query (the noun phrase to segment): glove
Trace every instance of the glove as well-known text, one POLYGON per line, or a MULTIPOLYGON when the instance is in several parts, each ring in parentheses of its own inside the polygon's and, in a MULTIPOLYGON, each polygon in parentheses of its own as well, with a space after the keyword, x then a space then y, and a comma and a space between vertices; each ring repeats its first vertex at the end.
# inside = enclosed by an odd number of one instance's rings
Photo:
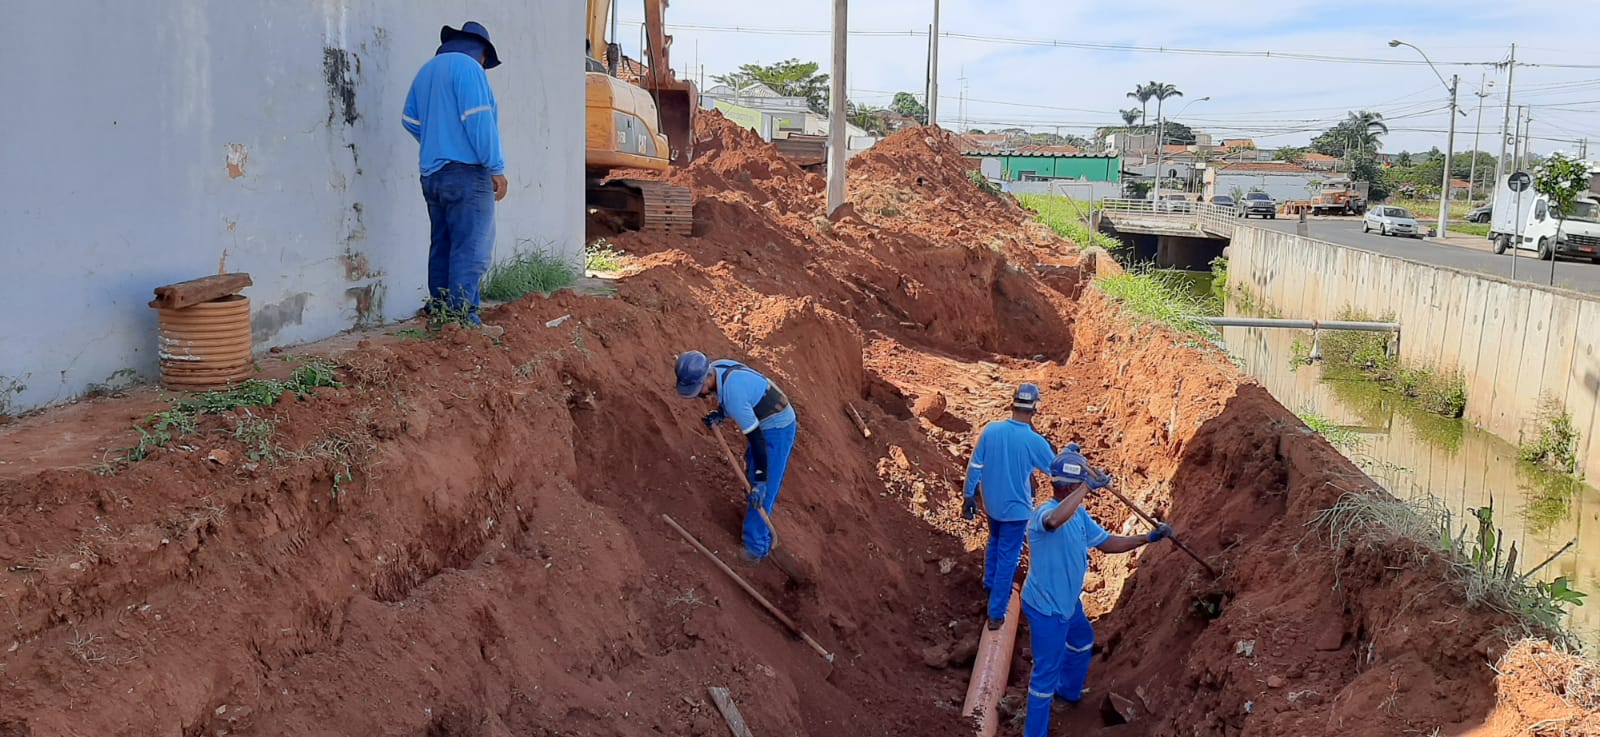
POLYGON ((1087 476, 1086 485, 1092 490, 1097 490, 1105 488, 1112 485, 1115 477, 1111 474, 1107 473, 1099 474, 1091 471, 1087 476))
POLYGON ((727 416, 725 412, 719 408, 709 413, 704 416, 702 421, 709 429, 713 429, 719 424, 725 420, 727 416))
POLYGON ((964 519, 969 520, 975 519, 977 512, 977 504, 975 498, 966 498, 962 507, 962 515, 964 519))
POLYGON ((1157 525, 1157 527, 1147 534, 1146 539, 1148 543, 1154 543, 1164 539, 1173 537, 1174 532, 1170 525, 1164 522, 1157 525))

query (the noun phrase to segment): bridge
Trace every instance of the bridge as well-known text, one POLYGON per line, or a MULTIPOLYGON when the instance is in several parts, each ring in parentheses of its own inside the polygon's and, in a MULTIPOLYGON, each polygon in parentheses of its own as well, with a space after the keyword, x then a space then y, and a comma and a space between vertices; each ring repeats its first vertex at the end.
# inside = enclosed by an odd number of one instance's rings
POLYGON ((1142 200, 1136 199, 1108 199, 1103 201, 1099 224, 1102 230, 1108 229, 1130 242, 1139 258, 1154 259, 1158 268, 1207 269, 1211 260, 1222 255, 1222 250, 1233 237, 1239 225, 1233 209, 1208 203, 1142 200))

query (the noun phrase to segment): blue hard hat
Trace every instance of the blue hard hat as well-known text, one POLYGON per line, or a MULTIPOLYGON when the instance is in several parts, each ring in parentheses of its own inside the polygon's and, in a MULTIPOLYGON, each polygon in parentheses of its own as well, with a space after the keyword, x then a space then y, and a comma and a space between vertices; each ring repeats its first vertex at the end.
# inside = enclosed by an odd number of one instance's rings
POLYGON ((1018 386, 1013 396, 1013 409, 1029 411, 1036 411, 1040 396, 1040 391, 1036 384, 1030 383, 1024 383, 1018 386))
POLYGON ((1085 483, 1090 479, 1088 462, 1082 455, 1074 450, 1068 449, 1057 455, 1051 462, 1049 467, 1052 483, 1058 485, 1085 483))
POLYGON ((441 43, 447 43, 452 40, 461 39, 469 39, 479 41, 484 47, 484 61, 483 66, 485 70, 495 68, 501 63, 495 47, 491 41, 487 30, 481 23, 474 21, 468 21, 458 30, 446 25, 441 28, 440 37, 441 43))
POLYGON ((692 350, 677 356, 675 367, 677 390, 681 397, 693 399, 699 396, 704 386, 705 380, 710 370, 710 360, 702 352, 692 350))

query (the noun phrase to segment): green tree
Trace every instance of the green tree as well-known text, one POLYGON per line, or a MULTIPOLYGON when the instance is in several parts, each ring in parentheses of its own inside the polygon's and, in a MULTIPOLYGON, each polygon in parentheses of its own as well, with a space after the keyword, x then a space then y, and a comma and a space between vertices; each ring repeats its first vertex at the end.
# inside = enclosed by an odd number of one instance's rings
POLYGON ((1560 242, 1561 229, 1567 216, 1573 212, 1573 204, 1578 195, 1588 190, 1591 174, 1587 163, 1583 160, 1569 157, 1563 153, 1557 152, 1550 155, 1534 170, 1533 185, 1535 190, 1549 198, 1551 211, 1557 219, 1558 225, 1555 241, 1560 242))
POLYGON ((1140 120, 1143 114, 1142 109, 1133 108, 1128 109, 1123 109, 1119 111, 1125 126, 1132 126, 1135 122, 1140 120))
POLYGON ((858 105, 853 102, 847 102, 847 119, 849 123, 873 135, 882 136, 888 134, 881 114, 885 109, 869 105, 858 105))
MULTIPOLYGON (((1162 118, 1162 106, 1165 100, 1174 97, 1182 97, 1183 93, 1174 85, 1167 83, 1151 81, 1149 89, 1151 97, 1157 101, 1158 105, 1158 128, 1159 122, 1162 118)), ((1167 137, 1163 135, 1163 140, 1167 137)))
POLYGON ((769 65, 744 64, 736 71, 728 74, 712 76, 714 81, 739 89, 758 83, 763 84, 783 96, 806 98, 811 110, 820 115, 827 113, 830 90, 828 74, 818 74, 819 66, 816 62, 801 62, 797 57, 769 65))
POLYGON ((928 111, 925 105, 913 94, 909 92, 897 92, 891 103, 891 109, 900 115, 914 119, 920 124, 926 125, 928 117, 928 111))
MULTIPOLYGON (((1154 88, 1158 83, 1153 81, 1147 84, 1136 85, 1133 91, 1126 93, 1126 98, 1136 99, 1141 102, 1141 113, 1139 118, 1141 125, 1147 124, 1148 101, 1154 97, 1154 88)), ((1131 120, 1127 125, 1132 125, 1131 120)))
POLYGON ((1361 151, 1352 155, 1351 177, 1355 181, 1364 181, 1369 183, 1369 201, 1380 201, 1387 198, 1392 190, 1392 186, 1388 180, 1374 153, 1365 151, 1361 151))
POLYGON ((1364 151, 1376 152, 1381 143, 1381 136, 1386 135, 1389 131, 1381 113, 1370 111, 1350 111, 1346 119, 1312 140, 1312 149, 1326 155, 1344 157, 1353 162, 1352 153, 1364 151))
POLYGON ((1294 163, 1298 164, 1304 161, 1305 156, 1309 149, 1302 147, 1283 147, 1276 150, 1273 154, 1273 160, 1294 163))
POLYGON ((1395 166, 1400 167, 1408 167, 1413 166, 1413 156, 1407 151, 1403 151, 1396 157, 1395 166))

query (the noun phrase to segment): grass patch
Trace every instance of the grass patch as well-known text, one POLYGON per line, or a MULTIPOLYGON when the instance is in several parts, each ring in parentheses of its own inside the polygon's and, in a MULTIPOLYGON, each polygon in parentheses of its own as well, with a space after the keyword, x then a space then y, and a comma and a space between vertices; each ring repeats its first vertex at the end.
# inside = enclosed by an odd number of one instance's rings
MULTIPOLYGON (((319 387, 341 387, 332 364, 317 358, 289 357, 298 364, 287 380, 250 379, 229 390, 201 393, 177 401, 171 409, 154 414, 134 426, 140 434, 139 443, 125 452, 124 459, 128 461, 142 461, 153 450, 197 429, 199 416, 229 413, 241 408, 272 406, 287 392, 303 398, 319 387)), ((264 432, 258 428, 244 430, 242 421, 235 427, 235 435, 250 448, 250 442, 261 438, 264 432)), ((270 443, 270 425, 264 435, 270 443)))
POLYGON ((1310 428, 1325 437, 1330 443, 1343 452, 1356 452, 1364 449, 1366 445, 1365 440, 1356 432, 1336 424, 1330 419, 1306 407, 1295 414, 1310 428))
POLYGON ((1050 227, 1057 235, 1072 241, 1081 247, 1098 247, 1110 251, 1123 248, 1123 243, 1106 234, 1092 231, 1085 222, 1092 204, 1067 198, 1044 195, 1024 194, 1017 199, 1026 207, 1038 213, 1036 220, 1050 227))
POLYGON ((1571 417, 1553 397, 1546 395, 1541 398, 1539 408, 1532 421, 1534 426, 1532 432, 1519 433, 1519 452, 1522 459, 1560 473, 1575 474, 1578 465, 1577 450, 1579 434, 1573 424, 1571 417))
MULTIPOLYGON (((1440 202, 1436 197, 1427 199, 1392 199, 1384 203, 1385 205, 1406 208, 1425 228, 1429 222, 1436 222, 1440 211, 1440 202)), ((1466 214, 1476 206, 1469 202, 1452 200, 1450 203, 1449 220, 1460 220, 1465 218, 1466 214)))
POLYGON ((1526 568, 1527 561, 1520 561, 1515 543, 1506 548, 1502 529, 1495 526, 1493 505, 1468 510, 1470 517, 1458 523, 1450 509, 1437 497, 1425 496, 1406 502, 1379 491, 1346 493, 1334 506, 1322 512, 1307 525, 1326 533, 1337 550, 1351 545, 1380 543, 1385 536, 1409 539, 1444 557, 1469 603, 1486 605, 1517 616, 1531 633, 1547 634, 1572 643, 1577 639, 1564 628, 1565 607, 1582 606, 1586 594, 1572 589, 1570 580, 1563 576, 1547 582, 1533 579, 1551 561, 1547 560, 1526 568))
POLYGON ((512 301, 532 293, 550 293, 573 284, 579 275, 575 266, 558 255, 541 250, 524 250, 516 252, 509 258, 492 266, 486 274, 479 289, 484 298, 501 302, 512 301))
MULTIPOLYGON (((1447 417, 1462 417, 1467 399, 1464 377, 1458 372, 1442 372, 1429 367, 1407 367, 1388 353, 1389 336, 1385 333, 1329 330, 1320 338, 1321 350, 1326 366, 1337 372, 1352 372, 1379 383, 1413 400, 1426 410, 1447 417)), ((1338 320, 1392 322, 1392 315, 1376 318, 1364 312, 1347 308, 1339 313, 1338 320)))
POLYGON ((602 238, 589 245, 585 250, 585 262, 587 270, 608 273, 613 273, 621 271, 625 265, 626 254, 616 248, 607 240, 602 238))
POLYGON ((1487 237, 1491 227, 1490 224, 1484 223, 1452 222, 1448 224, 1448 231, 1453 234, 1469 235, 1479 237, 1487 237))
POLYGON ((984 193, 997 198, 1002 195, 1002 191, 999 186, 995 184, 991 181, 978 170, 968 170, 966 174, 968 178, 978 189, 984 193))
POLYGON ((1105 294, 1136 315, 1165 324, 1180 332, 1196 335, 1215 341, 1220 340, 1220 333, 1205 320, 1210 307, 1205 301, 1196 295, 1184 281, 1172 273, 1141 267, 1119 274, 1097 277, 1094 284, 1105 294))

